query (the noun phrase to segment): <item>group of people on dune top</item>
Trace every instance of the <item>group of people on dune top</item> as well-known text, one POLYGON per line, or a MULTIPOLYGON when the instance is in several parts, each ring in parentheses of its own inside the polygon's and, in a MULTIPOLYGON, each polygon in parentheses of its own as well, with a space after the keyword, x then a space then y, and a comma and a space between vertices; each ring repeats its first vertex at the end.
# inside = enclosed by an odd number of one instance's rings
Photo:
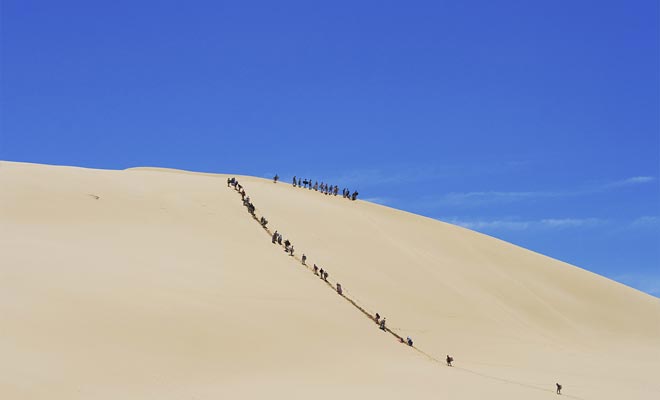
MULTIPOLYGON (((293 181, 293 186, 317 190, 320 188, 323 193, 328 194, 337 195, 338 187, 329 185, 322 183, 320 185, 316 182, 313 186, 311 180, 306 179, 301 181, 294 176, 293 181)), ((232 187, 240 193, 244 206, 256 221, 255 208, 251 202, 244 189, 235 178, 227 178, 227 186, 232 187)), ((413 340, 408 336, 405 340, 401 337, 386 327, 386 318, 376 313, 373 319, 381 331, 389 332, 399 338, 401 343, 407 344, 408 346, 413 347, 413 340)), ((271 242, 284 247, 284 251, 288 253, 290 256, 294 256, 294 247, 292 243, 289 239, 283 239, 282 234, 275 230, 271 237, 271 242)), ((313 273, 325 282, 328 282, 328 271, 313 264, 313 273)), ((343 190, 344 198, 355 200, 358 194, 356 191, 351 196, 347 188, 343 190)), ((267 227, 268 221, 263 215, 259 221, 264 229, 269 232, 267 227)), ((445 360, 447 366, 452 367, 454 359, 451 355, 447 355, 445 360)), ((339 295, 344 296, 342 285, 336 282, 336 291, 339 295)), ((556 382, 556 393, 561 395, 562 385, 556 382)), ((301 258, 302 265, 306 266, 307 255, 303 254, 301 258)), ((274 180, 275 184, 280 178, 276 174, 274 180)), ((359 306, 349 299, 349 301, 366 313, 359 306)))
MULTIPOLYGON (((331 185, 323 182, 313 181, 311 179, 307 179, 297 178, 295 175, 292 180, 292 185, 295 187, 303 188, 320 192, 326 195, 330 195, 337 196, 339 192, 339 187, 336 185, 331 185)), ((353 201, 357 199, 359 193, 356 191, 351 192, 347 187, 342 190, 342 197, 353 201)), ((273 179, 273 182, 276 183, 279 181, 279 176, 276 174, 273 179)))

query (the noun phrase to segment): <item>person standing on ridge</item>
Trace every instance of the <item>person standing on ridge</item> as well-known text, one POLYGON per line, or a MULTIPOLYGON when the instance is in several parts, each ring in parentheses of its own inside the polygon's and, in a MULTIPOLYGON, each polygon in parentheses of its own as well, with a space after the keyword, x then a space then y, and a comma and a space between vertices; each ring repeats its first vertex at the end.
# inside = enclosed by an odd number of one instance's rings
POLYGON ((343 296, 343 291, 342 287, 340 283, 337 283, 336 285, 336 289, 338 294, 343 296))
POLYGON ((454 361, 453 357, 452 357, 448 355, 446 356, 446 360, 447 366, 453 367, 452 362, 454 361))
POLYGON ((276 183, 277 183, 278 179, 279 181, 279 176, 276 174, 273 179, 273 182, 276 183))
POLYGON ((306 265, 306 260, 307 258, 305 254, 303 254, 302 257, 302 264, 305 265, 306 265))
POLYGON ((383 318, 380 322, 380 329, 384 331, 386 330, 386 318, 383 318))
POLYGON ((556 384, 556 392, 559 396, 561 394, 562 386, 561 384, 557 383, 556 384))
POLYGON ((296 187, 297 181, 296 176, 294 176, 293 179, 293 186, 296 187))

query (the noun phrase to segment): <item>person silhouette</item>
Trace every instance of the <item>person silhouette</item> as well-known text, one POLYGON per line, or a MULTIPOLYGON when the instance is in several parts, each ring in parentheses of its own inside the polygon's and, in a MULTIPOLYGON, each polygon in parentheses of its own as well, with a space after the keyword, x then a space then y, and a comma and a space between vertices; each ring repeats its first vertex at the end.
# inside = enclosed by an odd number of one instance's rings
POLYGON ((556 392, 559 396, 561 394, 562 386, 561 384, 557 383, 556 384, 556 392))

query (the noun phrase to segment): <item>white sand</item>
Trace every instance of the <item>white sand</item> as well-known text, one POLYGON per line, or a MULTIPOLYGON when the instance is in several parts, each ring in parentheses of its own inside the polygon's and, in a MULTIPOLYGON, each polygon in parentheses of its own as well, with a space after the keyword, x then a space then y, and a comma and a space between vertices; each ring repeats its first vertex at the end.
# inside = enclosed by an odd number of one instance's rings
POLYGON ((130 399, 315 398, 450 399, 553 399, 555 381, 564 384, 563 396, 575 399, 660 399, 660 300, 589 272, 475 232, 419 216, 362 201, 353 202, 263 179, 237 176, 262 216, 294 243, 297 257, 306 252, 309 266, 316 263, 329 271, 331 283, 341 281, 345 294, 371 313, 379 312, 397 334, 413 337, 416 347, 440 363, 397 341, 279 247, 271 244, 269 235, 247 213, 237 192, 226 186, 227 176, 154 169, 111 171, 0 162, 0 399, 130 399), (455 356, 455 368, 443 365, 446 353, 455 356))

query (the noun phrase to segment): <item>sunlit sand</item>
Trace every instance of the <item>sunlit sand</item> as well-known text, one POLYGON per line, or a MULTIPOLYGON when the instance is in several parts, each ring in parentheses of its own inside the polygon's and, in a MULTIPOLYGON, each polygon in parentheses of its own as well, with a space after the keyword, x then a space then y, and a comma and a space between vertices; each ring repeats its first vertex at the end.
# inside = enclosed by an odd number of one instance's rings
POLYGON ((293 398, 466 399, 554 399, 556 381, 563 385, 562 396, 575 399, 660 399, 660 300, 606 278, 482 234, 420 216, 359 200, 352 201, 265 179, 236 176, 256 207, 256 216, 268 218, 268 232, 244 209, 240 195, 226 184, 229 176, 147 168, 114 171, 0 162, 0 399, 289 399, 293 398), (294 258, 270 239, 275 228, 295 245, 294 258), (328 283, 318 278, 310 269, 314 263, 328 271, 328 283), (377 313, 386 318, 389 332, 380 330, 371 317, 377 313), (454 368, 445 365, 447 354, 454 356, 454 368), (399 342, 410 335, 414 348, 399 342), (344 297, 334 291, 339 281, 344 297), (299 260, 305 253, 307 268, 299 260))

